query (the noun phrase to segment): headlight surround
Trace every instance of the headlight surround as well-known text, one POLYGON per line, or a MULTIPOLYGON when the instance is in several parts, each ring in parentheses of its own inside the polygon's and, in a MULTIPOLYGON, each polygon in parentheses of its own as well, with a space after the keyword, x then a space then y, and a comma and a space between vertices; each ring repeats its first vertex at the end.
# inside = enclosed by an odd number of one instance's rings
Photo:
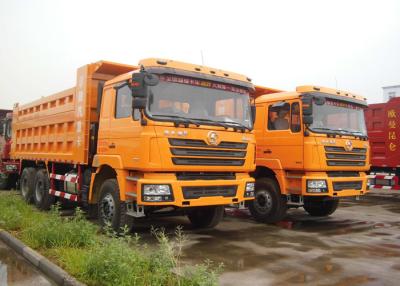
POLYGON ((255 183, 253 182, 248 182, 247 184, 246 182, 245 193, 245 197, 254 197, 255 195, 255 183))
POLYGON ((172 189, 170 185, 166 184, 143 184, 142 187, 142 197, 144 202, 160 202, 173 201, 172 189))
POLYGON ((307 192, 312 193, 321 193, 328 192, 327 184, 326 180, 307 180, 307 192))

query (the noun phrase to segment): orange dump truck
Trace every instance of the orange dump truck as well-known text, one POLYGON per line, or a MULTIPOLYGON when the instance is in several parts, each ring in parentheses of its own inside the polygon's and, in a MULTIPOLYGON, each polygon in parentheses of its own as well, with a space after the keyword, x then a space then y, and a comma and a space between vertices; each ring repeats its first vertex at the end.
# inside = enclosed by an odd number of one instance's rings
POLYGON ((130 226, 135 218, 184 212, 196 227, 211 227, 217 224, 223 215, 223 206, 233 204, 243 206, 245 201, 254 199, 254 179, 247 174, 255 168, 254 161, 255 140, 252 131, 253 125, 250 95, 254 90, 254 86, 246 76, 216 69, 168 60, 147 59, 134 66, 103 61, 86 65, 78 69, 76 86, 72 88, 24 105, 16 104, 13 111, 13 137, 11 153, 12 158, 21 160, 21 192, 26 201, 33 201, 39 209, 47 209, 58 199, 79 201, 97 213, 101 224, 110 223, 116 230, 125 225, 130 226))
POLYGON ((363 111, 367 106, 365 98, 338 90, 314 86, 301 86, 291 93, 257 86, 255 133, 257 143, 256 158, 256 170, 253 174, 256 180, 256 191, 255 200, 249 203, 249 208, 252 214, 257 220, 267 222, 275 222, 280 220, 285 216, 287 208, 296 207, 303 207, 311 216, 327 216, 336 210, 340 198, 364 195, 367 191, 367 177, 366 173, 369 169, 369 145, 363 111))

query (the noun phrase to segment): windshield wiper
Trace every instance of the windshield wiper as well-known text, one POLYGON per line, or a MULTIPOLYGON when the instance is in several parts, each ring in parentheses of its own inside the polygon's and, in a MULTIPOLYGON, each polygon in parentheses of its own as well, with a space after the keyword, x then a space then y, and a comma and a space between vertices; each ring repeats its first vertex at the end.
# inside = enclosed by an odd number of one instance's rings
POLYGON ((365 136, 362 132, 358 131, 353 131, 342 129, 335 129, 324 127, 314 127, 311 129, 316 129, 330 131, 333 133, 349 134, 350 135, 357 136, 358 133, 359 135, 360 136, 365 136))
POLYGON ((177 124, 192 124, 197 126, 197 128, 200 124, 197 122, 189 118, 184 117, 176 115, 158 115, 156 114, 152 116, 154 116, 168 118, 177 119, 179 120, 173 121, 177 124))
MULTIPOLYGON (((233 124, 237 126, 241 129, 246 130, 246 129, 250 131, 251 131, 251 128, 248 127, 240 123, 235 121, 230 121, 232 122, 226 122, 226 124, 233 124)), ((219 120, 218 122, 220 122, 219 120)))

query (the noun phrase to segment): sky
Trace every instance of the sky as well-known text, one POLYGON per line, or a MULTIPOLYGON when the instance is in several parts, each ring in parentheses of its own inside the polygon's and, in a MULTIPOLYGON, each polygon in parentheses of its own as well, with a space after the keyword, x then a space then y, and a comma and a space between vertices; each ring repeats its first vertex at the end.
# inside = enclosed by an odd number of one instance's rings
POLYGON ((26 103, 74 86, 76 68, 101 59, 135 65, 140 59, 152 57, 165 58, 210 66, 247 75, 257 84, 284 90, 294 90, 296 86, 310 84, 336 88, 362 95, 371 103, 382 102, 382 86, 400 84, 400 1, 313 0, 291 1, 287 0, 273 1, 248 1, 223 0, 181 1, 171 0, 131 1, 19 0, 0 0, 0 109, 11 108, 15 102, 26 103))

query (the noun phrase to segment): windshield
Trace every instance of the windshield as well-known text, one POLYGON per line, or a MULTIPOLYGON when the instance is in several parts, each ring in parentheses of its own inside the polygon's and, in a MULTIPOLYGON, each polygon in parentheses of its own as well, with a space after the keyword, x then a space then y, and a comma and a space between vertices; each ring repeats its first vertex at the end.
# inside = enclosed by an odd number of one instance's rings
POLYGON ((249 93, 247 89, 232 85, 178 76, 172 75, 160 75, 160 82, 155 86, 150 87, 150 94, 148 110, 149 115, 158 119, 167 119, 197 124, 202 124, 221 125, 227 127, 234 127, 246 129, 252 129, 252 124, 249 97, 249 93))
POLYGON ((362 107, 353 104, 337 101, 327 99, 324 105, 319 105, 313 103, 313 122, 310 126, 310 129, 317 132, 323 132, 323 133, 331 131, 339 133, 363 136, 367 135, 364 117, 364 112, 362 107))

